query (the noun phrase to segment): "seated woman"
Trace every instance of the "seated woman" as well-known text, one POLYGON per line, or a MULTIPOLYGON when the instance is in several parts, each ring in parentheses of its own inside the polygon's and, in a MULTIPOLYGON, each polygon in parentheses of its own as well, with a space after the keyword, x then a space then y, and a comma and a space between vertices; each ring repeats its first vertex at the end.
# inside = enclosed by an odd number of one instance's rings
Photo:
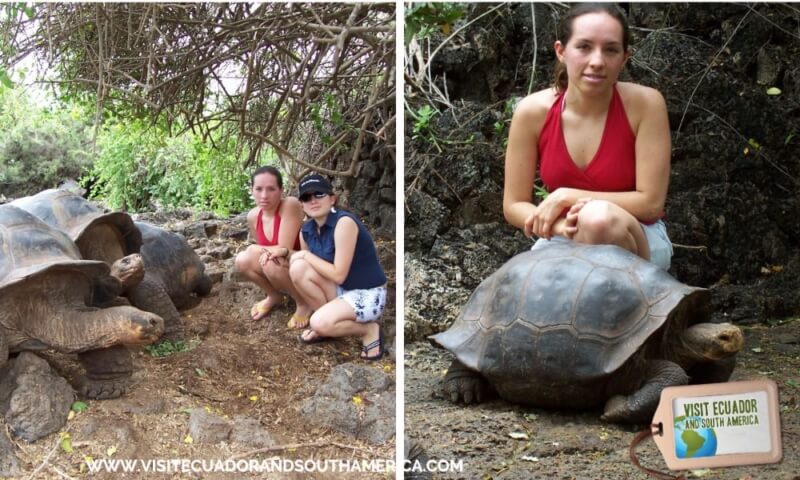
POLYGON ((358 218, 352 214, 335 208, 336 198, 328 181, 320 175, 312 174, 302 179, 299 185, 299 198, 308 219, 301 229, 302 250, 294 253, 291 257, 289 271, 298 293, 311 308, 315 310, 310 319, 310 328, 300 334, 300 340, 307 344, 319 342, 329 337, 358 336, 363 340, 361 358, 368 360, 378 360, 384 355, 384 340, 378 321, 385 307, 387 279, 379 261, 373 239, 358 218))
POLYGON ((251 193, 257 206, 248 213, 247 218, 250 236, 258 242, 236 255, 235 263, 237 270, 263 290, 267 297, 253 305, 250 312, 252 320, 259 320, 267 317, 273 307, 283 302, 287 293, 296 301, 296 310, 289 322, 289 328, 303 328, 308 325, 311 309, 302 297, 298 295, 290 279, 288 259, 292 251, 300 249, 299 232, 303 219, 302 208, 299 201, 293 197, 282 198, 282 178, 280 172, 272 166, 262 166, 255 171, 251 177, 251 193))
POLYGON ((668 270, 673 250, 662 219, 668 186, 670 166, 670 132, 665 101, 658 91, 641 85, 616 81, 629 57, 630 32, 624 14, 612 4, 584 4, 573 7, 561 21, 554 46, 558 61, 555 86, 532 94, 521 101, 513 116, 506 154, 503 212, 509 223, 522 229, 526 236, 535 235, 540 238, 533 248, 539 248, 555 236, 570 238, 582 243, 618 245, 668 270), (540 176, 550 195, 537 205, 531 203, 537 162, 540 166, 540 176))

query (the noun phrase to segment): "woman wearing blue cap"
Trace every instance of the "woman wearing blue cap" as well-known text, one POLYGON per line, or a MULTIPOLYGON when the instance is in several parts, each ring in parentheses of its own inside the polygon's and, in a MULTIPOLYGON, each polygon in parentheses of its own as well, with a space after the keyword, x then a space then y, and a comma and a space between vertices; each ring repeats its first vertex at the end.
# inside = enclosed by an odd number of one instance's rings
POLYGON ((331 337, 358 336, 362 338, 362 349, 361 358, 368 360, 379 360, 384 354, 383 336, 378 322, 386 303, 386 276, 380 264, 374 242, 367 230, 355 215, 335 208, 336 198, 327 179, 315 173, 303 178, 299 184, 299 198, 308 219, 301 229, 301 250, 291 255, 289 272, 298 294, 315 310, 310 319, 310 328, 302 332, 299 339, 306 344, 316 343, 331 337))

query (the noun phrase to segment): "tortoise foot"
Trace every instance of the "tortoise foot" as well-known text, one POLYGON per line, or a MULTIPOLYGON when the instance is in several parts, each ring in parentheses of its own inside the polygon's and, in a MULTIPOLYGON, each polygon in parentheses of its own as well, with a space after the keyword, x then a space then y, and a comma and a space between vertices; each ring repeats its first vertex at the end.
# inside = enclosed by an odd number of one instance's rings
POLYGON ((83 396, 90 399, 107 399, 120 397, 126 393, 130 385, 133 368, 131 355, 126 347, 121 345, 116 345, 111 347, 83 352, 78 355, 78 359, 86 371, 86 376, 80 380, 78 390, 83 396))
POLYGON ((627 401, 627 397, 618 395, 612 397, 606 402, 603 415, 601 416, 601 420, 609 422, 616 423, 628 420, 631 414, 631 411, 627 401))
POLYGON ((475 404, 480 403, 488 397, 489 387, 487 380, 478 373, 467 368, 457 360, 454 360, 447 372, 444 379, 443 389, 445 397, 453 403, 475 404))
POLYGON ((84 378, 81 382, 79 389, 80 394, 85 398, 98 400, 118 398, 126 394, 130 386, 130 377, 122 377, 124 378, 98 380, 94 379, 84 378))
POLYGON ((178 324, 167 325, 165 329, 164 334, 160 337, 156 343, 160 343, 166 341, 174 342, 178 341, 182 341, 186 340, 185 330, 182 323, 178 324))

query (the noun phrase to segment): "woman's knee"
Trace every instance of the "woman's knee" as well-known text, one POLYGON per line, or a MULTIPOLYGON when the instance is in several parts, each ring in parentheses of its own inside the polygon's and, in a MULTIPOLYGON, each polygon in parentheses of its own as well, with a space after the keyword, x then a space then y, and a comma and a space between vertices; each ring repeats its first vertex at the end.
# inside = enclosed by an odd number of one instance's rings
POLYGON ((252 255, 247 250, 237 253, 235 260, 235 267, 238 272, 243 272, 252 269, 253 265, 252 255))
POLYGON ((321 315, 319 311, 318 311, 311 315, 309 323, 310 327, 317 333, 321 335, 327 335, 330 329, 333 324, 333 319, 325 315, 321 315))
POLYGON ((619 236, 621 232, 618 232, 620 223, 618 216, 614 213, 610 203, 602 200, 595 200, 586 204, 580 211, 578 215, 578 231, 577 236, 579 241, 586 243, 614 243, 613 239, 619 236))
POLYGON ((257 245, 249 245, 246 249, 238 253, 235 258, 235 266, 237 270, 241 272, 247 270, 258 270, 258 261, 261 250, 261 247, 257 245))
POLYGON ((290 263, 289 270, 289 277, 293 282, 297 282, 305 278, 311 268, 307 261, 300 259, 290 263))

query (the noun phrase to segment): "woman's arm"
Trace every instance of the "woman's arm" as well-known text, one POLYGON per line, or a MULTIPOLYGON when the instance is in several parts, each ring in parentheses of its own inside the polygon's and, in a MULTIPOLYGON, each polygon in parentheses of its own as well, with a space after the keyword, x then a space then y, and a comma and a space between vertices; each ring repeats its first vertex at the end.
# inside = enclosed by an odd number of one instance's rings
POLYGON ((547 101, 552 102, 552 90, 547 90, 528 96, 520 102, 515 111, 510 128, 505 159, 505 168, 503 209, 505 218, 511 225, 523 229, 526 236, 531 236, 531 230, 526 227, 526 222, 536 211, 536 207, 532 202, 532 195, 538 158, 538 136, 547 113, 547 101))
POLYGON ((301 227, 303 222, 303 210, 299 200, 294 197, 287 197, 283 200, 280 211, 281 222, 278 239, 278 245, 289 251, 293 249, 301 227))
POLYGON ((247 219, 249 239, 256 244, 258 241, 258 237, 256 232, 256 228, 257 216, 260 210, 257 206, 256 208, 250 210, 247 215, 247 219))
POLYGON ((292 263, 298 259, 304 259, 322 276, 332 281, 338 285, 342 284, 349 273, 353 258, 355 253, 355 249, 358 233, 358 228, 355 222, 351 218, 343 217, 338 220, 334 232, 335 252, 333 264, 306 250, 297 252, 291 256, 292 263))

